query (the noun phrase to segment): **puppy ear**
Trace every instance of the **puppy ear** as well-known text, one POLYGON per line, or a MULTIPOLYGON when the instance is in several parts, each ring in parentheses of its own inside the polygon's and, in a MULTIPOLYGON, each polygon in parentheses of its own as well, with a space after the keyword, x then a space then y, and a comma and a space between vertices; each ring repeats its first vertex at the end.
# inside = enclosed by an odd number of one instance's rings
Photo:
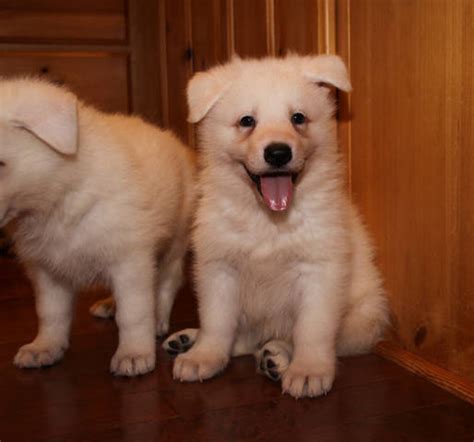
POLYGON ((27 130, 58 152, 65 155, 72 155, 77 152, 78 140, 77 98, 71 93, 48 84, 37 84, 28 85, 25 89, 25 98, 18 102, 13 115, 12 121, 15 126, 23 128, 27 130))
POLYGON ((313 82, 318 83, 325 83, 333 86, 343 91, 348 92, 352 90, 351 85, 346 67, 344 63, 340 57, 335 55, 321 55, 319 56, 306 58, 303 62, 303 74, 313 82))
POLYGON ((224 71, 222 67, 218 67, 206 72, 199 72, 194 75, 189 82, 187 88, 187 96, 189 111, 188 122, 192 123, 196 123, 202 120, 212 108, 230 85, 230 81, 224 71))

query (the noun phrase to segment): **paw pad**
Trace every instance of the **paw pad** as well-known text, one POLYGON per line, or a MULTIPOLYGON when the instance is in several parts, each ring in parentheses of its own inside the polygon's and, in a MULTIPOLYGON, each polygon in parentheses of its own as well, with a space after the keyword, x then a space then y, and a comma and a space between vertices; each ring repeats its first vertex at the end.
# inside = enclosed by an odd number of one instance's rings
POLYGON ((167 353, 172 356, 175 356, 179 354, 187 352, 191 347, 192 343, 189 337, 185 334, 181 334, 175 339, 170 340, 166 341, 164 347, 167 353))

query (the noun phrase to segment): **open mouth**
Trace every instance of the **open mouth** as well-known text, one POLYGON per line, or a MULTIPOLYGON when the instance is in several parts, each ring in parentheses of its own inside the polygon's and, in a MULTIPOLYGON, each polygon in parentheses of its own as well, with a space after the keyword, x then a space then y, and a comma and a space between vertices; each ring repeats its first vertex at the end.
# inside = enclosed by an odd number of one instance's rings
POLYGON ((249 171, 245 165, 243 166, 251 179, 255 184, 259 192, 268 208, 273 211, 284 211, 288 209, 291 203, 293 195, 293 187, 299 174, 296 173, 281 171, 270 172, 259 175, 254 174, 249 171))

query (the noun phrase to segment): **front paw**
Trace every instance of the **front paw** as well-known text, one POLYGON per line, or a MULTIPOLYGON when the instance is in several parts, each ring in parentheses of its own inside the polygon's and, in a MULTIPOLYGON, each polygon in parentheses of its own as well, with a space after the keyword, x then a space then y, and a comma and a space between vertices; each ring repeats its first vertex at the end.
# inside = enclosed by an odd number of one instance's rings
POLYGON ((178 355, 175 361, 173 369, 173 378, 176 380, 189 382, 200 381, 210 378, 224 369, 228 362, 229 358, 215 351, 192 348, 189 352, 178 355))
POLYGON ((144 374, 152 371, 155 366, 155 351, 139 353, 129 352, 117 350, 111 361, 110 370, 113 374, 121 376, 135 376, 144 374))
POLYGON ((59 344, 36 343, 34 341, 19 348, 13 362, 15 366, 22 368, 37 368, 52 365, 61 360, 67 347, 67 343, 63 345, 59 344))
POLYGON ((305 364, 292 362, 288 368, 284 373, 282 379, 282 391, 296 398, 309 397, 316 397, 321 395, 325 395, 331 390, 335 375, 335 363, 329 364, 305 364))

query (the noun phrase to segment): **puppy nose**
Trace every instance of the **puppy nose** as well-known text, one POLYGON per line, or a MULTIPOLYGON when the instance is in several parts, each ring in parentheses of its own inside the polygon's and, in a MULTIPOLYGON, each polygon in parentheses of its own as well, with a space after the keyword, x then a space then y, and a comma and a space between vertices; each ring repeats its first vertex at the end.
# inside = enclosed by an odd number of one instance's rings
POLYGON ((276 167, 280 167, 286 164, 291 161, 292 157, 292 152, 291 148, 287 144, 281 143, 273 143, 264 148, 264 158, 267 163, 271 165, 276 167))

